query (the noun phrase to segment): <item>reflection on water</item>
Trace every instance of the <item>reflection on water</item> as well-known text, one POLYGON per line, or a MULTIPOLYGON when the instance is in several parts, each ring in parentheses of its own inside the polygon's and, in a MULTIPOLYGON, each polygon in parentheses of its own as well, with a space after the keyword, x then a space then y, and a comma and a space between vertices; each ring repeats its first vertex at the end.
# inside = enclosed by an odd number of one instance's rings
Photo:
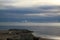
POLYGON ((0 26, 0 29, 28 29, 34 31, 34 33, 41 34, 52 35, 56 35, 60 36, 60 27, 56 27, 48 26, 36 26, 38 27, 34 26, 0 26))
POLYGON ((59 35, 60 37, 60 27, 56 27, 48 26, 36 26, 38 27, 34 26, 0 26, 0 29, 28 29, 34 31, 34 33, 33 34, 38 37, 38 36, 42 37, 51 38, 55 38, 58 39, 56 38, 60 39, 59 35), (51 36, 48 36, 49 35, 51 36), (58 37, 57 38, 57 36, 58 36, 58 37))

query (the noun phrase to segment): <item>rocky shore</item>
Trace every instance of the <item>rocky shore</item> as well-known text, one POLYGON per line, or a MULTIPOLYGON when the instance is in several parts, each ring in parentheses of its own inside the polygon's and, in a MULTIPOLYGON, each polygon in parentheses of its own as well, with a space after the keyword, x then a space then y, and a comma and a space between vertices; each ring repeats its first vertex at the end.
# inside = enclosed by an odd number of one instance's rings
POLYGON ((39 37, 35 37, 32 33, 34 32, 32 31, 31 31, 24 29, 10 29, 8 30, 0 30, 0 40, 50 40, 48 39, 44 39, 39 37))

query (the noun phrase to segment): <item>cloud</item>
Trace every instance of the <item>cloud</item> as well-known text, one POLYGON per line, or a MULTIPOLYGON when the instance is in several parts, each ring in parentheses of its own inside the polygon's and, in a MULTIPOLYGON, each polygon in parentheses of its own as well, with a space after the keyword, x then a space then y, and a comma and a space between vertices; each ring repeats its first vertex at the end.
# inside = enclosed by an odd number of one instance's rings
POLYGON ((44 17, 59 17, 60 15, 60 13, 41 13, 29 14, 31 13, 27 14, 18 14, 14 13, 16 14, 7 13, 5 14, 1 14, 0 18, 22 18, 20 17, 25 18, 32 18, 39 17, 43 18, 44 17))
POLYGON ((5 6, 10 6, 10 4, 14 3, 13 0, 0 0, 0 9, 5 9, 7 7, 5 6))
POLYGON ((0 22, 0 26, 52 26, 57 27, 55 26, 59 27, 60 25, 60 23, 36 23, 28 22, 24 23, 14 22, 0 22))
POLYGON ((36 17, 55 17, 60 16, 60 6, 55 6, 49 5, 45 6, 47 5, 43 6, 41 6, 29 8, 20 8, 12 7, 8 7, 8 9, 1 9, 0 12, 0 18, 17 18, 26 17, 30 18, 31 16, 31 18, 36 17))
POLYGON ((60 5, 60 0, 0 0, 0 5, 8 6, 19 7, 34 7, 42 5, 60 5))
POLYGON ((46 17, 51 17, 60 16, 60 13, 37 13, 39 14, 35 13, 37 14, 24 14, 27 16, 35 16, 46 17))
POLYGON ((32 17, 30 18, 35 17, 56 17, 60 16, 60 10, 58 9, 52 9, 48 10, 42 9, 39 10, 38 8, 34 9, 26 8, 27 9, 24 8, 22 9, 12 9, 4 10, 0 10, 0 18, 8 18, 6 17, 11 18, 15 18, 28 17, 32 17))

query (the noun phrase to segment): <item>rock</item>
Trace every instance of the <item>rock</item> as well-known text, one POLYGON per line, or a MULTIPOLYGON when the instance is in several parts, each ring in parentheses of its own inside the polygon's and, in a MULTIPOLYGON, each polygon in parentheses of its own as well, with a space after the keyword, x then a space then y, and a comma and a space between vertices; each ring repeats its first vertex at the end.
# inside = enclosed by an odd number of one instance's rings
POLYGON ((10 30, 5 30, 1 32, 0 33, 1 34, 0 37, 1 40, 38 40, 38 38, 36 36, 35 38, 33 34, 32 36, 32 32, 34 31, 30 31, 25 29, 8 29, 10 30))

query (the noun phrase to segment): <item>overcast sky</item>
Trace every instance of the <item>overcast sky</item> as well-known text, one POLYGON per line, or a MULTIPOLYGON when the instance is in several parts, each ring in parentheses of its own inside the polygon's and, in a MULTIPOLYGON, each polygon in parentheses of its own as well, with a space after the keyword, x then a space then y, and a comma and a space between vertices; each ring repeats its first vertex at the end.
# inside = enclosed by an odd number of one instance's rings
MULTIPOLYGON (((60 17, 60 0, 0 0, 0 18, 1 18, 1 20, 3 20, 4 21, 5 20, 5 17, 7 19, 7 18, 19 18, 20 19, 20 18, 29 18, 30 19, 30 18, 34 18, 37 17, 38 19, 37 19, 38 20, 39 18, 38 17, 40 17, 40 18, 43 17, 42 19, 44 18, 44 19, 49 17, 50 18, 51 17, 51 18, 54 17, 54 18, 58 16, 60 17), (4 10, 4 9, 11 8, 11 10, 4 10), (21 8, 18 10, 18 8, 21 8), (3 9, 2 12, 1 9, 3 9), (12 9, 15 8, 15 9, 12 9), (53 5, 54 5, 54 6, 53 5), (59 7, 58 6, 59 6, 59 7), (45 18, 44 17, 45 17, 45 18), (4 19, 4 20, 3 19, 4 19)), ((24 20, 24 21, 26 21, 24 20)), ((57 19, 57 18, 56 19, 57 19)), ((11 20, 12 20, 12 19, 11 20)), ((47 19, 46 19, 47 20, 47 19)), ((51 20, 52 20, 52 19, 51 20)))
POLYGON ((21 7, 31 7, 43 5, 60 5, 60 0, 0 0, 0 5, 8 6, 21 7))
MULTIPOLYGON (((33 13, 36 13, 36 14, 27 14, 27 15, 29 15, 29 16, 44 16, 45 17, 45 16, 60 16, 60 13, 58 12, 56 13, 56 11, 59 11, 60 9, 58 7, 55 7, 56 9, 53 9, 53 10, 46 10, 47 8, 50 9, 50 7, 46 7, 46 8, 45 7, 42 7, 42 9, 41 8, 37 8, 40 7, 41 5, 60 5, 60 0, 0 0, 0 4, 1 6, 0 6, 0 9, 2 8, 2 9, 7 8, 7 5, 8 7, 21 8, 22 7, 22 8, 27 8, 27 9, 23 9, 19 11, 23 11, 24 13, 27 13, 28 12, 29 13, 33 12, 33 13), (44 11, 47 11, 47 13, 44 13, 43 14, 39 12, 44 10, 44 11), (48 11, 55 11, 55 13, 54 12, 48 13, 48 11), (45 9, 43 9, 43 8, 45 8, 45 9), (24 12, 25 10, 26 12, 24 12), (31 8, 28 8, 31 7, 31 8), (38 13, 38 14, 37 13, 38 13)), ((10 15, 12 15, 12 16, 18 16, 19 14, 12 14, 10 13, 10 15)), ((4 15, 8 15, 9 13, 8 14, 6 13, 4 15)), ((54 8, 53 6, 52 8, 54 8)), ((25 14, 26 15, 26 14, 25 14)))

